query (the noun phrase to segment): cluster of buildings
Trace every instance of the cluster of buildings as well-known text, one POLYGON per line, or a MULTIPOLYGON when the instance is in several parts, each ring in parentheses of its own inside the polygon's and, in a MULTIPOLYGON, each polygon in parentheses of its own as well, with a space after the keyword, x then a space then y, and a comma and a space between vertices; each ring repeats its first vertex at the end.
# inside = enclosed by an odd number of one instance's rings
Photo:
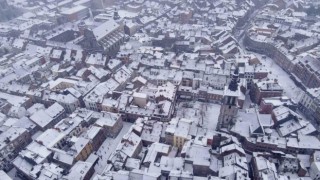
POLYGON ((317 52, 319 47, 319 40, 318 23, 316 18, 310 18, 305 10, 310 6, 310 4, 298 2, 290 4, 280 0, 264 7, 261 12, 251 24, 245 34, 245 38, 244 43, 248 49, 264 54, 274 59, 277 64, 291 75, 299 83, 306 89, 319 87, 319 74, 317 74, 318 68, 319 68, 318 61, 319 56, 317 52))
POLYGON ((243 43, 248 50, 263 54, 273 59, 275 63, 279 65, 282 69, 286 71, 299 87, 305 91, 305 95, 301 99, 299 103, 300 109, 308 114, 308 118, 318 121, 320 120, 317 105, 319 97, 316 93, 320 86, 319 61, 319 36, 319 26, 318 19, 312 15, 312 10, 311 6, 315 6, 312 1, 301 2, 297 1, 288 2, 282 0, 278 0, 266 5, 250 24, 244 33, 244 38, 243 43), (311 108, 311 103, 314 106, 311 108))
POLYGON ((312 6, 320 6, 316 1, 280 0, 269 1, 255 0, 129 0, 38 0, 7 1, 4 6, 20 9, 21 15, 0 24, 0 179, 61 180, 83 179, 88 180, 192 179, 261 180, 320 179, 320 142, 319 138, 320 100, 319 16, 312 6), (276 79, 266 62, 269 57, 280 68, 281 73, 295 83, 295 87, 289 87, 282 77, 276 79), (289 93, 293 88, 302 89, 299 101, 289 93))

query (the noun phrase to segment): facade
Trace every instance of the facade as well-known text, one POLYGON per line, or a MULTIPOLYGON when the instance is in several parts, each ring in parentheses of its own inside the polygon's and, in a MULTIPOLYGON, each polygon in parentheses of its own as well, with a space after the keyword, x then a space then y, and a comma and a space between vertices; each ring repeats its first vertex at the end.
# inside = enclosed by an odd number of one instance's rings
POLYGON ((268 177, 273 178, 275 179, 277 176, 277 170, 275 164, 269 161, 265 158, 262 156, 257 156, 252 158, 253 170, 253 175, 254 179, 260 180, 264 180, 268 177))
POLYGON ((320 178, 320 171, 319 167, 320 169, 319 165, 320 166, 319 162, 314 162, 311 164, 310 171, 310 175, 312 179, 319 180, 320 178))
POLYGON ((45 130, 51 128, 60 121, 64 118, 66 117, 66 112, 64 108, 58 103, 57 102, 55 103, 46 109, 44 110, 42 109, 34 113, 30 118, 30 120, 34 122, 41 130, 45 130))
POLYGON ((103 112, 102 118, 101 116, 95 123, 96 126, 102 127, 102 129, 104 133, 105 137, 116 137, 119 133, 121 130, 123 126, 123 123, 121 115, 119 114, 108 112, 103 112))
POLYGON ((307 90, 303 95, 300 101, 299 102, 299 109, 301 109, 308 117, 313 119, 317 121, 318 123, 320 120, 320 116, 319 109, 320 97, 319 99, 320 93, 319 88, 315 88, 313 89, 307 89, 307 90))
POLYGON ((266 38, 259 39, 260 36, 259 36, 253 32, 245 32, 244 42, 247 48, 251 50, 259 53, 264 54, 271 58, 275 59, 275 62, 283 69, 289 73, 291 73, 294 67, 293 61, 293 57, 289 55, 289 53, 284 49, 278 46, 277 44, 270 42, 267 41, 266 38))
POLYGON ((31 141, 31 136, 27 129, 16 127, 12 127, 0 134, 1 143, 0 146, 1 161, 0 166, 1 170, 2 169, 8 170, 13 167, 10 167, 10 162, 17 156, 20 151, 28 145, 31 141))
POLYGON ((93 126, 88 130, 88 131, 86 135, 89 140, 90 138, 90 142, 92 146, 92 150, 95 151, 97 151, 100 147, 104 141, 105 140, 105 136, 103 132, 103 129, 101 127, 93 126))
POLYGON ((257 82, 253 85, 250 92, 250 96, 252 101, 257 103, 260 104, 262 100, 262 98, 277 97, 281 97, 283 93, 283 88, 278 84, 277 80, 274 81, 270 80, 269 81, 265 81, 257 82))
POLYGON ((188 138, 188 134, 190 127, 190 126, 188 122, 180 121, 179 121, 176 128, 174 133, 173 136, 173 146, 178 147, 180 149, 182 149, 183 146, 188 139, 189 137, 188 138))
POLYGON ((240 88, 237 83, 238 79, 238 74, 236 71, 235 74, 234 73, 233 78, 229 86, 227 87, 225 87, 223 100, 222 107, 221 106, 218 122, 217 129, 225 128, 229 128, 234 122, 236 116, 238 112, 238 98, 240 94, 240 88))
POLYGON ((87 7, 79 5, 80 6, 76 6, 72 8, 66 10, 61 13, 63 15, 63 19, 64 18, 68 21, 77 21, 82 19, 88 16, 89 12, 87 7))
POLYGON ((88 139, 80 138, 79 137, 78 141, 75 142, 74 146, 74 150, 76 150, 77 151, 74 159, 77 161, 85 161, 90 155, 93 151, 93 147, 91 143, 88 139))
POLYGON ((84 32, 84 38, 80 43, 80 44, 86 51, 91 52, 100 52, 108 55, 109 56, 114 56, 119 50, 120 46, 124 41, 124 36, 125 38, 123 27, 124 26, 120 25, 112 19, 105 22, 95 28, 91 30, 87 28, 84 32))
POLYGON ((283 105, 290 108, 291 110, 296 111, 298 106, 298 104, 291 99, 285 96, 281 96, 283 97, 277 97, 263 98, 260 104, 260 107, 259 112, 263 114, 271 114, 273 109, 283 105))
POLYGON ((72 179, 87 180, 91 178, 94 173, 95 170, 94 169, 93 163, 81 161, 79 161, 70 169, 70 173, 63 177, 62 179, 65 180, 72 179))
POLYGON ((307 88, 315 88, 320 87, 320 80, 319 67, 320 69, 319 59, 316 58, 311 56, 307 56, 300 59, 299 59, 298 63, 295 64, 293 71, 293 73, 299 82, 300 82, 307 88))

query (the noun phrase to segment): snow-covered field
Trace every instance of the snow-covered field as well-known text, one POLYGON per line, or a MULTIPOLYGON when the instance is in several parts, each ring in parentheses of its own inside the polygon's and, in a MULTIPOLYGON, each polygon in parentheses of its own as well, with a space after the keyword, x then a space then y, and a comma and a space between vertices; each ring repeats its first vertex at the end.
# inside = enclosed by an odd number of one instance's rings
POLYGON ((199 124, 205 129, 210 130, 215 130, 218 122, 218 118, 220 113, 220 108, 221 106, 217 104, 198 102, 199 101, 194 102, 190 101, 192 102, 181 102, 178 104, 177 111, 177 117, 180 117, 190 119, 200 123, 199 124))
MULTIPOLYGON (((105 168, 107 164, 107 161, 112 152, 114 152, 118 144, 121 140, 123 136, 123 135, 127 133, 132 124, 132 123, 125 122, 123 123, 123 127, 122 129, 116 138, 107 138, 101 146, 97 152, 97 154, 100 158, 97 164, 94 168, 95 170, 95 174, 101 174, 105 168)), ((93 175, 92 177, 94 177, 93 175)))

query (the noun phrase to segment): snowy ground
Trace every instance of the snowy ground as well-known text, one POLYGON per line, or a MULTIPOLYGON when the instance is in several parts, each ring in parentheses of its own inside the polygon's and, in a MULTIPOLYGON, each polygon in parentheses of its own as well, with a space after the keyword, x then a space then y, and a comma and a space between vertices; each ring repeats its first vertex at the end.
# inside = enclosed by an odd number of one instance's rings
POLYGON ((221 106, 217 104, 198 102, 199 101, 194 102, 190 101, 191 102, 182 102, 178 103, 177 112, 177 117, 181 117, 193 120, 197 122, 198 121, 201 126, 205 129, 210 130, 215 130, 218 122, 218 118, 220 113, 220 108, 221 106), (201 113, 202 114, 204 115, 202 117, 201 113))
MULTIPOLYGON (((107 161, 112 152, 114 152, 118 144, 121 140, 123 136, 123 135, 127 133, 132 124, 133 123, 124 122, 122 130, 120 132, 116 138, 107 138, 101 146, 97 152, 97 154, 100 158, 97 164, 94 168, 95 170, 95 174, 101 174, 105 168, 107 164, 107 161)), ((93 175, 92 177, 94 177, 93 175)))
MULTIPOLYGON (((303 94, 303 89, 302 91, 299 87, 298 88, 294 82, 287 73, 270 58, 266 57, 268 58, 262 59, 264 58, 260 58, 261 63, 265 66, 270 70, 268 77, 272 79, 276 78, 283 89, 284 87, 284 95, 285 95, 291 98, 297 102, 298 102, 303 94)), ((262 55, 256 54, 259 58, 262 55)))
MULTIPOLYGON (((118 144, 121 140, 123 136, 123 135, 127 133, 132 124, 133 123, 124 122, 123 127, 119 134, 116 138, 107 138, 98 150, 97 155, 102 158, 100 158, 98 164, 94 167, 95 169, 95 173, 101 174, 105 168, 107 164, 107 160, 111 154, 113 152, 114 152, 118 144)), ((12 170, 8 172, 8 175, 14 180, 21 180, 21 178, 17 177, 15 177, 16 171, 16 170, 14 167, 12 170)), ((0 178, 1 180, 1 176, 0 178)))
POLYGON ((244 95, 246 96, 245 99, 243 106, 243 109, 246 109, 251 107, 249 106, 253 103, 252 102, 250 98, 249 92, 248 92, 244 95))
POLYGON ((274 60, 268 57, 264 58, 262 58, 263 55, 245 50, 242 39, 239 44, 242 48, 243 53, 249 54, 253 54, 257 56, 263 65, 269 69, 269 73, 268 78, 273 79, 278 79, 278 81, 281 86, 284 90, 284 95, 287 96, 297 102, 300 100, 303 94, 303 90, 302 90, 298 87, 296 85, 292 79, 290 77, 288 73, 284 71, 281 67, 274 62, 274 60))
MULTIPOLYGON (((17 171, 16 168, 14 168, 7 173, 9 177, 10 177, 14 180, 23 180, 20 178, 15 176, 17 171)), ((1 176, 0 178, 1 180, 1 176)))

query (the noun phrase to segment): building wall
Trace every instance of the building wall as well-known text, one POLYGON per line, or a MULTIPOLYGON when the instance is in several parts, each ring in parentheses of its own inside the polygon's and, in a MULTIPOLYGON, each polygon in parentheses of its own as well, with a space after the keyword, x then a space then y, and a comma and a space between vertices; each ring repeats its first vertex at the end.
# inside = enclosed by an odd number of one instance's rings
POLYGON ((143 145, 142 146, 142 141, 140 141, 137 147, 132 156, 132 158, 137 158, 142 149, 143 145))
POLYGON ((208 174, 212 174, 210 169, 209 166, 197 165, 193 164, 193 174, 196 176, 207 176, 208 174))
POLYGON ((293 69, 293 74, 297 77, 298 77, 301 82, 307 87, 309 88, 313 88, 320 87, 320 75, 318 72, 314 72, 311 68, 306 66, 300 62, 299 62, 297 63, 296 63, 293 69))
POLYGON ((250 35, 247 31, 245 34, 244 41, 245 46, 249 48, 250 50, 266 55, 271 58, 283 69, 287 72, 290 73, 292 72, 294 66, 287 56, 281 52, 279 48, 274 45, 276 44, 269 44, 271 43, 257 41, 250 37, 250 35))
POLYGON ((87 159, 92 152, 93 151, 93 147, 91 143, 87 143, 85 147, 83 148, 81 152, 79 152, 79 153, 75 159, 77 160, 75 161, 80 161, 78 160, 85 161, 87 159))
POLYGON ((173 145, 174 139, 174 138, 173 134, 169 133, 166 132, 165 135, 165 140, 167 144, 173 145))
POLYGON ((223 100, 223 104, 221 107, 218 122, 218 128, 228 128, 230 124, 232 124, 236 115, 238 111, 237 101, 237 97, 233 97, 225 96, 223 100))
POLYGON ((143 107, 146 106, 147 102, 147 98, 137 97, 134 96, 133 99, 134 99, 134 103, 138 105, 139 107, 143 107))
POLYGON ((255 72, 254 75, 254 79, 263 79, 267 77, 268 76, 268 72, 255 72))
POLYGON ((311 118, 316 120, 316 121, 320 123, 320 108, 319 104, 320 104, 318 99, 314 97, 307 92, 302 96, 302 97, 299 102, 299 109, 306 114, 308 118, 311 118))
POLYGON ((74 14, 65 15, 65 18, 69 21, 77 21, 81 19, 86 17, 87 15, 88 17, 88 9, 83 9, 83 10, 73 13, 74 14))
POLYGON ((310 169, 309 173, 310 171, 310 177, 315 180, 320 180, 320 171, 318 166, 314 163, 312 163, 310 169))
POLYGON ((182 149, 182 148, 184 144, 187 139, 183 137, 178 136, 174 136, 173 139, 173 144, 174 146, 180 148, 178 149, 182 149))
POLYGON ((260 104, 260 108, 259 112, 263 114, 271 114, 273 109, 273 105, 271 104, 266 103, 262 100, 260 104))
POLYGON ((252 101, 258 104, 260 104, 262 100, 262 98, 275 97, 277 97, 282 96, 283 92, 283 90, 278 90, 272 91, 262 90, 256 85, 258 84, 254 84, 251 89, 250 93, 250 97, 252 101))
POLYGON ((0 152, 2 156, 0 159, 0 169, 4 169, 8 168, 11 161, 17 156, 20 151, 24 148, 32 141, 30 133, 26 130, 15 139, 4 146, 0 151, 0 152))
POLYGON ((119 133, 121 130, 123 126, 123 122, 122 117, 119 117, 119 118, 114 125, 114 126, 111 127, 107 126, 103 127, 105 128, 105 135, 109 137, 116 137, 119 133))
POLYGON ((78 99, 76 102, 68 103, 59 102, 59 104, 61 104, 65 109, 67 113, 71 113, 77 109, 79 106, 80 108, 80 102, 78 99))

